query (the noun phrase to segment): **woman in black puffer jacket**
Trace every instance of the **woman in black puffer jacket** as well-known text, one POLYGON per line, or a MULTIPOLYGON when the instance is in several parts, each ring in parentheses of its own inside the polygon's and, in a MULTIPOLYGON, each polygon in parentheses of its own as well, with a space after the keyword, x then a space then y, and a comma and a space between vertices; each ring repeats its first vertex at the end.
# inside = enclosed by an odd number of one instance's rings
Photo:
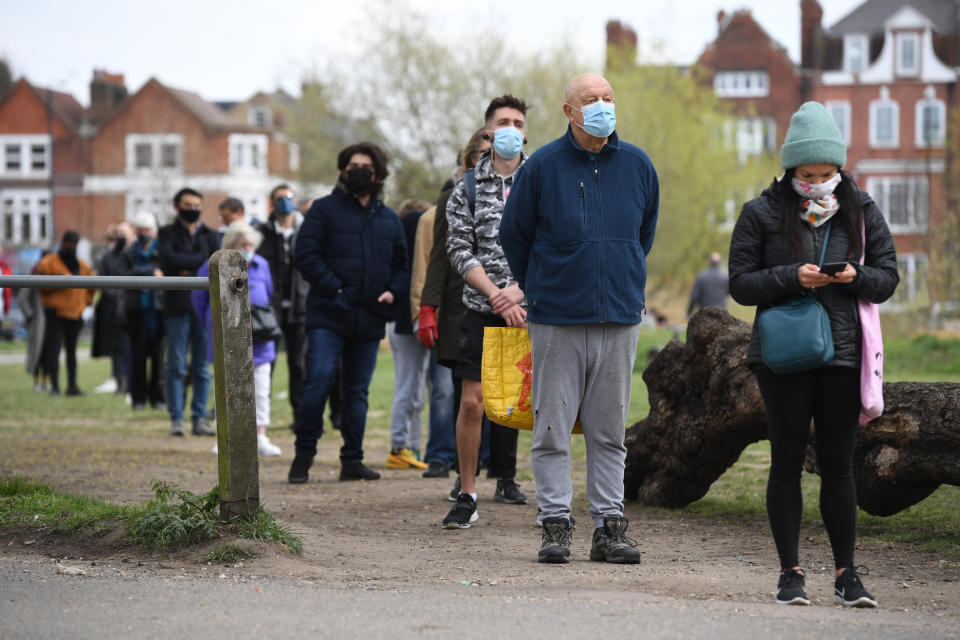
POLYGON ((891 297, 899 281, 894 243, 880 209, 842 168, 846 161, 846 147, 832 117, 820 103, 807 102, 793 116, 782 151, 782 167, 787 171, 758 197, 745 204, 733 232, 729 257, 730 293, 739 304, 757 306, 757 313, 810 291, 815 294, 829 315, 835 350, 834 359, 821 367, 799 373, 777 375, 763 364, 756 322, 746 361, 756 375, 766 409, 771 450, 771 466, 767 489, 767 510, 781 564, 777 603, 809 605, 799 561, 799 532, 802 510, 801 477, 811 418, 815 423, 817 456, 821 472, 820 508, 835 559, 835 603, 851 606, 876 606, 876 600, 866 591, 853 565, 857 511, 852 465, 860 407, 861 333, 857 299, 880 303, 891 297), (817 265, 828 228, 830 232, 824 262, 847 263, 834 277, 821 273, 817 265), (866 236, 865 256, 861 234, 866 236))

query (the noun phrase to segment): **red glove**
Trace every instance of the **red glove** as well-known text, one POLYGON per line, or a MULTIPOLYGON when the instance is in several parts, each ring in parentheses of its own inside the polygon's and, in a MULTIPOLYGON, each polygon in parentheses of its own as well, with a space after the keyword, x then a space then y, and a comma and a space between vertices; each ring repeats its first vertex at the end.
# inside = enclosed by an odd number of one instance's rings
POLYGON ((431 349, 435 346, 436 341, 438 338, 438 331, 436 319, 436 307, 431 305, 424 305, 420 306, 418 333, 419 340, 423 343, 426 348, 431 349))

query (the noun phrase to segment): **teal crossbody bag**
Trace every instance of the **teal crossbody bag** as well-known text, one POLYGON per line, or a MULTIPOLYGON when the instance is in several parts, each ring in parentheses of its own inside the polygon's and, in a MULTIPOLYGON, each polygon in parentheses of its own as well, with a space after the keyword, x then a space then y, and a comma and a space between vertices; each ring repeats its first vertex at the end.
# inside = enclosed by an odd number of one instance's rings
MULTIPOLYGON (((829 316, 823 306, 812 293, 805 293, 798 298, 782 304, 771 307, 760 314, 757 321, 759 332, 762 358, 765 365, 777 374, 787 374, 803 372, 822 366, 834 358, 834 346, 829 316)), ((832 219, 828 224, 818 266, 822 266, 830 233, 832 219)))

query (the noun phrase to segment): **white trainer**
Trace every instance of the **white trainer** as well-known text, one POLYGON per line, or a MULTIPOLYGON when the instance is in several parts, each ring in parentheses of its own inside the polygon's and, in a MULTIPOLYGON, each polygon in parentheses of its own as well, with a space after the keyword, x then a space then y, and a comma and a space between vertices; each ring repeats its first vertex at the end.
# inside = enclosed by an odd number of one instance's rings
POLYGON ((272 443, 266 434, 258 434, 258 451, 261 456, 270 457, 278 456, 282 453, 281 449, 272 443))

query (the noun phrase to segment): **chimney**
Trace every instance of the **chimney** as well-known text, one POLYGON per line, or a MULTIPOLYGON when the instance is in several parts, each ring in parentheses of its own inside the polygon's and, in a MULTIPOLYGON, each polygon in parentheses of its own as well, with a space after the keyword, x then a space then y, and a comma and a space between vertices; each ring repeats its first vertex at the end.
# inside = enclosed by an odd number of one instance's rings
POLYGON ((607 49, 607 69, 636 64, 638 38, 636 32, 630 27, 617 20, 611 20, 606 23, 607 49))
POLYGON ((125 100, 128 94, 123 74, 110 73, 102 69, 95 69, 90 85, 90 104, 89 115, 91 122, 95 124, 105 119, 113 110, 117 106, 125 100))
POLYGON ((721 9, 717 13, 717 21, 718 35, 722 31, 725 19, 726 19, 726 15, 725 11, 721 9))
POLYGON ((817 53, 820 47, 820 37, 822 33, 822 19, 823 11, 817 0, 801 0, 801 67, 805 69, 813 69, 819 65, 819 57, 817 53))

